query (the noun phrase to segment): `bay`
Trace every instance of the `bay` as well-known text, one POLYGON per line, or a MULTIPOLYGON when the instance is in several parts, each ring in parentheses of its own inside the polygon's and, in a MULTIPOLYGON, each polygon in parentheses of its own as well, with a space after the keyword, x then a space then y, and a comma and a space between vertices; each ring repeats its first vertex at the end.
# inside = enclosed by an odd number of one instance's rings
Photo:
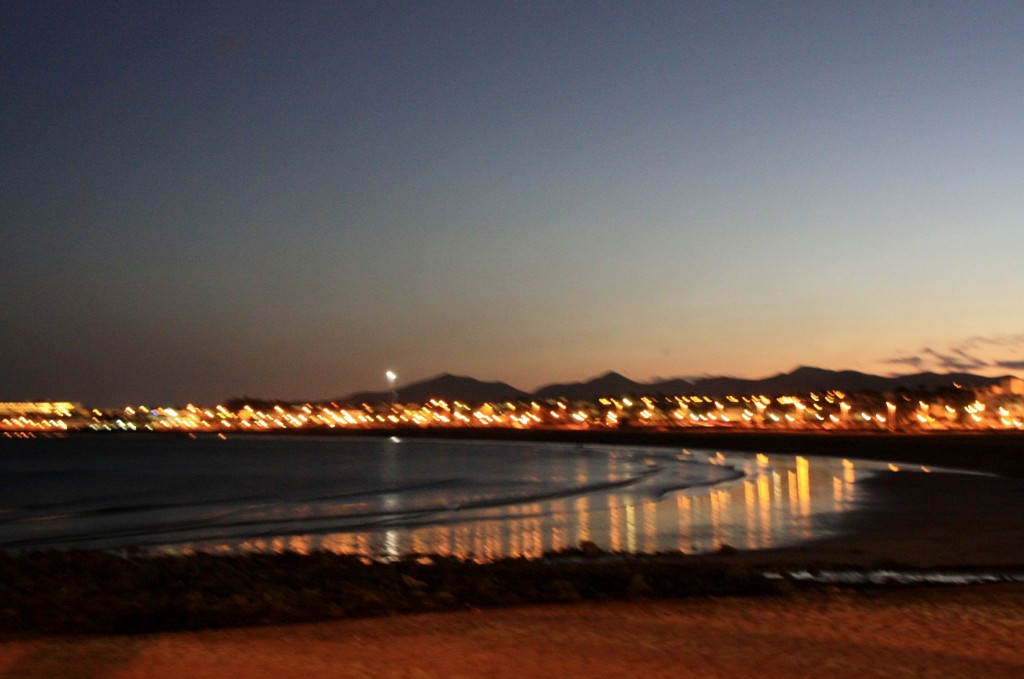
POLYGON ((762 550, 826 536, 842 529, 843 518, 864 500, 859 481, 885 468, 877 463, 822 458, 641 447, 421 439, 288 436, 181 437, 135 434, 4 441, 0 448, 0 549, 15 552, 46 549, 144 550, 159 553, 333 552, 385 558, 427 553, 481 560, 515 557, 534 558, 591 542, 608 551, 703 553, 729 546, 762 550))

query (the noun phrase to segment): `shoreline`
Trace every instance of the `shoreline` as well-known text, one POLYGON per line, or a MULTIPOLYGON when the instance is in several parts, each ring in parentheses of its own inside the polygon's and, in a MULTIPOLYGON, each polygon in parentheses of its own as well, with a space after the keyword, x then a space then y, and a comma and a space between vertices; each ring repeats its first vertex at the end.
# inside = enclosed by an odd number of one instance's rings
MULTIPOLYGON (((229 437, 317 437, 386 438, 391 436, 443 440, 511 441, 666 447, 694 447, 742 452, 767 452, 809 454, 830 457, 856 457, 884 462, 902 456, 904 462, 940 466, 939 461, 955 460, 976 470, 1024 478, 1024 431, 973 430, 894 432, 867 430, 824 431, 820 430, 775 430, 763 428, 684 428, 668 429, 623 427, 614 429, 443 427, 405 427, 349 428, 307 427, 299 429, 220 432, 229 437)), ((186 437, 187 433, 179 431, 82 431, 61 432, 60 437, 186 437)), ((199 432, 197 436, 216 436, 215 432, 199 432)))
POLYGON ((868 499, 864 506, 845 515, 836 535, 785 546, 754 550, 728 550, 728 554, 695 554, 686 558, 705 562, 762 569, 816 567, 841 565, 862 568, 893 564, 919 569, 953 569, 1024 568, 1024 488, 1024 432, 932 432, 918 433, 783 431, 712 429, 649 430, 645 429, 588 430, 553 429, 391 428, 359 430, 310 430, 293 432, 298 435, 401 437, 461 440, 544 442, 586 445, 617 445, 755 453, 790 454, 936 467, 936 473, 904 473, 879 475, 863 481, 868 499), (944 473, 942 469, 972 472, 977 474, 944 473))
MULTIPOLYGON (((655 431, 647 429, 590 430, 549 429, 391 428, 349 430, 321 429, 239 434, 256 439, 262 436, 386 437, 462 441, 547 442, 574 445, 624 446, 812 456, 833 459, 854 459, 931 468, 935 473, 880 474, 857 482, 864 488, 862 506, 841 515, 835 534, 781 547, 729 550, 729 560, 749 564, 835 564, 863 566, 892 562, 920 568, 1024 566, 1024 543, 1014 538, 1024 532, 1024 432, 931 432, 927 433, 829 432, 698 429, 655 431), (971 474, 944 473, 953 470, 975 472, 971 474)), ((688 555, 694 559, 717 560, 721 555, 705 553, 688 555)), ((172 434, 156 433, 141 436, 167 436, 172 434)), ((88 437, 109 435, 88 433, 88 437)))
MULTIPOLYGON (((357 557, 323 553, 231 556, 122 556, 93 552, 44 552, 19 558, 0 552, 0 624, 2 630, 21 633, 129 632, 247 626, 395 614, 584 601, 658 600, 682 597, 769 595, 835 589, 830 586, 768 580, 763 573, 803 570, 903 568, 913 571, 1024 572, 1024 436, 988 435, 843 435, 750 433, 602 432, 545 432, 481 437, 479 431, 465 430, 460 439, 542 440, 568 443, 679 447, 869 459, 966 469, 987 474, 887 473, 866 480, 868 501, 843 521, 840 534, 790 546, 748 551, 729 548, 713 554, 616 555, 573 548, 560 559, 511 559, 479 565, 441 557, 428 564, 424 555, 388 564, 369 564, 357 557)), ((420 436, 438 438, 442 432, 418 430, 420 436)), ((374 435, 413 436, 392 430, 374 435)))
POLYGON ((462 440, 499 440, 586 444, 718 449, 735 452, 804 454, 836 458, 845 457, 884 462, 900 462, 970 470, 1024 478, 1024 432, 939 432, 917 433, 784 431, 721 429, 648 430, 644 429, 592 430, 544 429, 399 428, 356 430, 310 430, 293 432, 297 435, 352 436, 389 436, 462 440))
MULTIPOLYGON (((1024 431, 946 431, 926 432, 836 431, 701 428, 660 429, 638 428, 599 429, 536 428, 532 429, 457 427, 431 428, 427 427, 344 428, 309 427, 261 432, 227 432, 228 437, 297 437, 384 438, 389 437, 468 441, 504 441, 704 449, 756 453, 800 454, 834 458, 854 458, 884 462, 898 462, 983 472, 1024 479, 1024 431)), ((184 437, 184 432, 107 432, 77 431, 64 433, 60 437, 132 437, 139 436, 184 437)), ((214 436, 212 432, 203 432, 198 436, 214 436)))
POLYGON ((566 441, 702 448, 742 452, 778 453, 902 463, 976 472, 980 474, 930 473, 884 474, 862 481, 868 499, 864 506, 846 515, 836 535, 784 547, 695 556, 707 562, 765 568, 820 566, 837 563, 866 569, 879 564, 895 564, 923 569, 972 569, 1024 567, 1024 488, 1024 435, 1015 432, 913 433, 836 433, 698 430, 683 432, 569 432, 566 441))

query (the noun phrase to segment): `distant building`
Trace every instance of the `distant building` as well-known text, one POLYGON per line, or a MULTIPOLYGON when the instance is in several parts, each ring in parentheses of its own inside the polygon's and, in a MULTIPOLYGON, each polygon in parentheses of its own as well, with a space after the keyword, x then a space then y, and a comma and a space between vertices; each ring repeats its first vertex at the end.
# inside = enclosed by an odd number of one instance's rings
POLYGON ((999 385, 1003 391, 1004 394, 1024 395, 1024 378, 1010 376, 1001 380, 999 385))
POLYGON ((80 413, 83 409, 82 403, 74 402, 0 402, 0 417, 62 418, 72 417, 80 413))

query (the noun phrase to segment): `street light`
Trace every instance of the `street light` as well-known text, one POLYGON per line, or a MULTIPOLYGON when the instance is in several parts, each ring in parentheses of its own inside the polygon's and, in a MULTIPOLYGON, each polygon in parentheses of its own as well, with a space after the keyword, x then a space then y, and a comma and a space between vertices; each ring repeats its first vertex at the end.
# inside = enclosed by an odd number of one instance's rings
POLYGON ((396 400, 396 396, 395 383, 397 376, 392 370, 386 371, 386 376, 389 382, 390 389, 391 393, 391 404, 393 408, 396 400))

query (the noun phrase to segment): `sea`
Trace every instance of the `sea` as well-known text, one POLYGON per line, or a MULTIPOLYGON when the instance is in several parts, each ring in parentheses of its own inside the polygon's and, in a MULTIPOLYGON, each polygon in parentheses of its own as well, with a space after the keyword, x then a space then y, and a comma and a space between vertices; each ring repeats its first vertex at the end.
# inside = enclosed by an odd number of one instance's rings
POLYGON ((238 435, 187 437, 136 433, 0 440, 0 550, 15 553, 54 549, 81 549, 168 554, 326 551, 386 560, 429 554, 484 561, 513 557, 535 558, 592 543, 608 552, 704 554, 724 548, 763 549, 790 545, 836 534, 866 499, 862 480, 885 469, 879 463, 803 456, 624 446, 379 437, 238 435))

